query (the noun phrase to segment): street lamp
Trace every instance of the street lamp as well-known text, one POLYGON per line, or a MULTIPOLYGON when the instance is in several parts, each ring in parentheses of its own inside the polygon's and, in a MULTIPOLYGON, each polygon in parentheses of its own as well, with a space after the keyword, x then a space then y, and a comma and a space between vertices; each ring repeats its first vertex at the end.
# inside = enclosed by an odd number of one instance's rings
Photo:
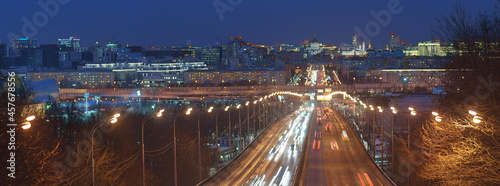
POLYGON ((31 128, 31 123, 29 122, 35 119, 35 116, 34 115, 30 115, 32 116, 28 116, 26 119, 26 123, 25 121, 22 126, 20 127, 25 130, 31 128))
MULTIPOLYGON (((410 168, 411 154, 410 148, 411 142, 411 130, 410 121, 410 117, 407 117, 408 121, 408 147, 409 157, 408 161, 409 159, 408 166, 408 181, 410 184, 410 171, 409 166, 410 168)), ((412 112, 409 113, 413 116, 415 116, 417 114, 416 110, 412 107, 407 108, 412 112)))
MULTIPOLYGON (((381 114, 382 118, 381 119, 381 130, 380 134, 381 134, 380 140, 381 150, 381 167, 383 171, 385 169, 383 169, 384 153, 384 116, 385 115, 381 114)), ((384 110, 380 107, 379 108, 379 112, 382 113, 383 113, 384 110)))
POLYGON ((395 147, 394 140, 394 114, 395 116, 398 112, 398 110, 393 107, 391 107, 392 111, 391 120, 391 147, 392 145, 391 150, 392 150, 391 157, 391 167, 393 173, 394 171, 394 151, 395 147))
POLYGON ((256 120, 255 105, 256 105, 258 101, 256 100, 252 103, 254 103, 253 106, 253 119, 254 117, 253 122, 253 131, 254 129, 253 134, 253 139, 255 139, 256 135, 256 120))
POLYGON ((229 147, 229 151, 230 159, 232 159, 232 136, 231 127, 232 129, 231 122, 231 111, 229 110, 230 106, 226 106, 225 111, 228 111, 228 117, 229 115, 228 121, 229 119, 228 124, 229 129, 228 133, 229 147))
MULTIPOLYGON (((200 128, 200 118, 203 113, 200 113, 198 116, 198 139, 199 155, 199 180, 200 182, 202 177, 201 174, 202 170, 201 159, 201 136, 200 131, 201 133, 200 128)), ((213 106, 209 108, 206 113, 210 113, 212 112, 214 107, 213 106)))
POLYGON ((242 148, 241 147, 242 142, 241 138, 242 134, 241 127, 242 129, 241 120, 241 104, 238 104, 236 108, 238 109, 239 115, 239 145, 238 143, 239 148, 238 151, 241 151, 242 148))
POLYGON ((482 117, 478 116, 474 116, 473 121, 475 123, 480 123, 482 121, 482 117))
POLYGON ((92 176, 92 185, 96 186, 95 185, 95 171, 94 167, 95 165, 93 155, 93 145, 94 137, 93 137, 96 130, 100 127, 108 122, 108 121, 113 124, 117 122, 117 118, 121 115, 119 114, 120 113, 116 114, 112 117, 105 118, 105 119, 100 121, 95 124, 94 125, 92 129, 91 142, 91 152, 92 176), (102 121, 106 121, 101 124, 98 123, 102 121))
POLYGON ((469 114, 470 114, 474 116, 478 115, 476 114, 478 113, 472 110, 469 110, 469 114))
MULTIPOLYGON (((142 123, 141 143, 142 157, 142 166, 143 182, 143 186, 145 186, 145 163, 144 146, 144 126, 147 120, 148 120, 155 117, 155 116, 159 118, 160 117, 161 117, 163 113, 166 110, 162 109, 157 113, 156 114, 144 119, 142 123)), ((116 117, 114 117, 115 123, 116 121, 116 117)), ((118 115, 117 115, 118 117, 120 116, 118 115)))
MULTIPOLYGON (((183 115, 183 113, 178 113, 174 118, 173 126, 174 138, 174 182, 175 186, 177 186, 177 167, 176 158, 176 134, 175 129, 176 131, 175 122, 176 124, 176 119, 183 115)), ((185 115, 189 115, 191 113, 192 109, 193 108, 189 108, 185 113, 185 115)))
POLYGON ((440 116, 436 116, 435 119, 437 122, 441 122, 442 121, 442 117, 440 116))
POLYGON ((246 107, 247 105, 247 138, 245 146, 249 143, 250 134, 249 125, 250 127, 249 120, 249 107, 250 101, 247 101, 245 105, 246 107))

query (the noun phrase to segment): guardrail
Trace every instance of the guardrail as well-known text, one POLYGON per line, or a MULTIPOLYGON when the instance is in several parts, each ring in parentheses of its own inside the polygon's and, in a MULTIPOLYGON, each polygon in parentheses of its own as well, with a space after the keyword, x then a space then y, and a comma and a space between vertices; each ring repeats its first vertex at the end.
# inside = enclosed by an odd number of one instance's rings
MULTIPOLYGON (((304 139, 302 149, 301 156, 299 160, 299 163, 297 167, 297 170, 294 177, 293 184, 291 185, 298 186, 304 185, 301 181, 305 179, 305 172, 307 168, 307 158, 309 153, 308 149, 309 143, 308 143, 311 136, 310 132, 306 132, 306 135, 304 139)), ((316 117, 316 109, 313 109, 313 112, 311 113, 311 117, 309 121, 308 128, 309 129, 312 127, 313 119, 311 118, 316 117)))
POLYGON ((215 173, 212 175, 203 180, 199 183, 198 182, 197 186, 205 185, 221 172, 223 171, 233 162, 242 156, 249 148, 249 147, 253 146, 254 142, 258 140, 263 133, 264 133, 272 126, 278 121, 282 119, 285 116, 291 113, 296 111, 298 109, 295 109, 288 112, 277 118, 261 132, 250 144, 245 147, 243 151, 239 153, 236 157, 231 160, 224 166, 215 173))
MULTIPOLYGON (((345 122, 349 124, 350 125, 348 125, 352 132, 354 132, 356 134, 356 138, 357 140, 363 148, 372 161, 379 170, 384 176, 387 180, 388 182, 395 186, 396 185, 393 181, 376 163, 374 157, 372 157, 368 151, 365 147, 365 146, 360 138, 360 136, 352 127, 352 126, 346 118, 342 115, 342 118, 345 122)), ((340 115, 341 115, 341 114, 334 110, 333 111, 335 112, 340 115)))

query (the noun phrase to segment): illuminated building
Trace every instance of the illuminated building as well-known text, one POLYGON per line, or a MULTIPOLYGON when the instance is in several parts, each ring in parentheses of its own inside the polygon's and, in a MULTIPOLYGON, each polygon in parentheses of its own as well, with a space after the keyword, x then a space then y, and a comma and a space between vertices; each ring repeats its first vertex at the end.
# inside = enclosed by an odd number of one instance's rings
POLYGON ((36 82, 48 79, 54 79, 58 84, 60 88, 97 88, 101 87, 112 86, 114 79, 114 75, 112 71, 50 71, 48 72, 27 72, 26 80, 32 82, 36 82))
POLYGON ((73 48, 75 51, 79 49, 80 47, 80 38, 72 36, 70 38, 66 39, 58 39, 58 42, 60 46, 64 46, 69 48, 73 48))
POLYGON ((19 51, 23 49, 32 48, 36 48, 36 44, 37 40, 36 38, 31 38, 25 37, 27 38, 15 38, 13 42, 14 49, 19 51))
POLYGON ((345 46, 341 48, 341 55, 344 56, 350 57, 361 56, 365 56, 367 55, 367 51, 365 47, 365 43, 363 40, 362 44, 358 44, 358 35, 354 35, 353 37, 353 41, 351 46, 345 46))
POLYGON ((407 47, 404 51, 405 55, 408 56, 449 56, 454 54, 455 52, 452 45, 446 45, 443 43, 441 43, 439 39, 435 39, 431 41, 428 41, 418 42, 418 46, 414 47, 407 47))
POLYGON ((290 75, 286 74, 285 70, 220 70, 218 71, 186 71, 184 74, 186 82, 189 82, 197 84, 214 85, 230 84, 235 85, 285 85, 290 75))
POLYGON ((221 68, 222 64, 222 47, 218 46, 210 46, 212 47, 203 48, 201 51, 201 61, 205 62, 207 65, 209 69, 217 69, 221 68))

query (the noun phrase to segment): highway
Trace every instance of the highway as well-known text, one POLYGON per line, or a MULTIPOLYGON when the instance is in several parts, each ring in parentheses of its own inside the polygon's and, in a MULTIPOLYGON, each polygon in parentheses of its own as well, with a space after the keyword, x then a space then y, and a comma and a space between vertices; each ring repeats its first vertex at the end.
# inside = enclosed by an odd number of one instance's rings
POLYGON ((307 160, 305 174, 305 180, 301 180, 303 185, 359 185, 363 186, 382 185, 391 185, 385 178, 370 158, 356 138, 355 134, 350 130, 348 125, 339 114, 327 107, 321 109, 317 108, 312 118, 313 122, 309 130, 310 134, 307 160), (316 118, 320 116, 323 118, 321 125, 317 125, 316 118))
POLYGON ((236 159, 225 168, 211 178, 208 182, 202 185, 291 185, 299 162, 302 147, 313 108, 304 106, 293 114, 287 116, 278 121, 257 139, 241 156, 236 159))

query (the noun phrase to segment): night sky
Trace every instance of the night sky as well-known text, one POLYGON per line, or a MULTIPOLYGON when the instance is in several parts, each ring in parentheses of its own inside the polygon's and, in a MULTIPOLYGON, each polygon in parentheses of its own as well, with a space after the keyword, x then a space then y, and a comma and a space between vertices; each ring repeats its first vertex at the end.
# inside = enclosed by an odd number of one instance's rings
MULTIPOLYGON (((436 18, 442 14, 449 14, 455 4, 454 0, 362 0, 357 1, 347 0, 232 0, 233 6, 226 0, 152 0, 148 1, 116 0, 41 0, 42 2, 53 1, 70 1, 66 4, 59 6, 59 10, 52 18, 49 14, 47 24, 40 26, 35 26, 38 30, 35 37, 38 38, 38 44, 56 44, 58 38, 67 38, 74 35, 80 37, 84 46, 94 41, 103 41, 107 38, 115 38, 123 44, 150 46, 185 45, 188 39, 195 45, 214 44, 218 37, 220 41, 227 41, 230 36, 243 36, 244 40, 259 44, 273 44, 279 42, 285 42, 296 44, 305 39, 312 39, 315 32, 320 42, 330 44, 350 43, 356 26, 364 31, 366 23, 377 20, 370 14, 372 10, 376 12, 387 10, 388 1, 398 1, 403 9, 399 14, 392 14, 390 23, 385 27, 381 27, 380 33, 371 38, 373 45, 382 45, 388 41, 390 32, 394 31, 401 39, 414 43, 419 41, 432 39, 431 27, 436 24, 436 18), (220 19, 214 6, 214 2, 219 2, 220 6, 232 9, 223 13, 224 19, 220 19)), ((10 31, 22 37, 23 17, 33 22, 33 15, 42 15, 43 8, 36 1, 4 0, 2 4, 0 31, 0 38, 4 43, 9 41, 7 35, 10 31)), ((464 1, 474 14, 482 10, 493 11, 495 0, 482 0, 480 1, 464 1)), ((42 16, 38 22, 44 21, 42 16)))

